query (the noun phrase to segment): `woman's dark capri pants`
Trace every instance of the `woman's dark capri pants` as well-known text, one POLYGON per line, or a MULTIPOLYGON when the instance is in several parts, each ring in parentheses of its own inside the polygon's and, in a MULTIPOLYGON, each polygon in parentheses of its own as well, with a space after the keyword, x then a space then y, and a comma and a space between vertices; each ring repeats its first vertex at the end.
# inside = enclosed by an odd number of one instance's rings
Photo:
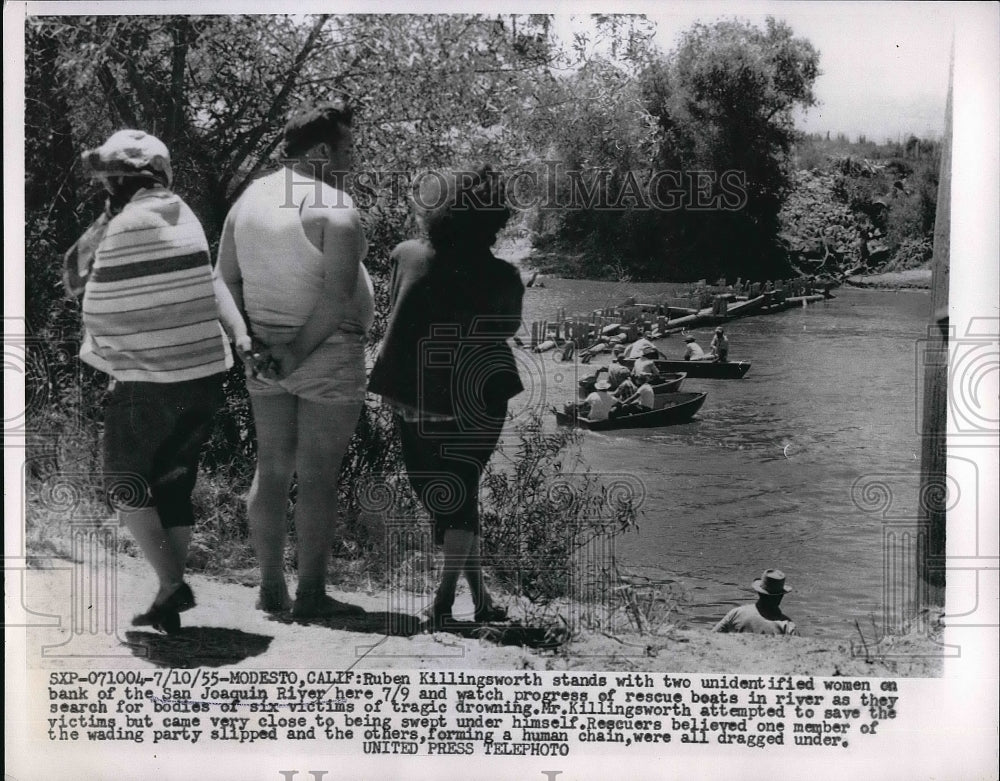
POLYGON ((403 456, 409 480, 418 497, 434 520, 435 542, 442 545, 446 529, 459 529, 481 534, 478 502, 479 484, 483 470, 496 448, 506 417, 506 405, 468 420, 428 421, 408 421, 397 415, 403 456))
POLYGON ((222 387, 223 373, 203 378, 171 383, 117 381, 106 403, 103 450, 105 490, 108 502, 113 508, 138 509, 153 506, 157 508, 162 526, 166 528, 193 525, 194 519, 191 496, 196 480, 200 451, 210 436, 213 419, 224 401, 222 387))

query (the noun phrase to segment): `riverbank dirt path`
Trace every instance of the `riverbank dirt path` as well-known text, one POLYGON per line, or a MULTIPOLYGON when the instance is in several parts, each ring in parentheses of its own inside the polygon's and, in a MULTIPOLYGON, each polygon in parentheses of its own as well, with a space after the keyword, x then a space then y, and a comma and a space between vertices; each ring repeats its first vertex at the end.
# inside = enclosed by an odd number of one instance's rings
MULTIPOLYGON (((552 649, 537 641, 540 633, 488 633, 486 638, 442 632, 427 634, 417 632, 419 605, 428 598, 416 595, 404 610, 398 594, 328 591, 334 598, 364 607, 366 616, 305 625, 283 618, 273 618, 255 608, 256 589, 197 575, 189 577, 199 605, 182 615, 184 629, 173 637, 145 627, 131 627, 131 616, 145 610, 153 588, 152 578, 143 562, 121 555, 111 575, 96 581, 90 577, 96 570, 61 559, 35 560, 28 569, 7 572, 7 616, 21 604, 26 612, 27 667, 53 669, 163 668, 324 669, 598 670, 765 673, 828 676, 930 677, 941 674, 940 648, 920 631, 897 637, 865 656, 856 637, 853 655, 848 637, 838 644, 814 639, 714 634, 708 631, 665 627, 654 632, 612 635, 585 631, 552 649), (516 645, 525 639, 539 648, 516 645), (94 593, 99 604, 87 604, 94 593)), ((472 607, 458 603, 456 615, 472 607)))

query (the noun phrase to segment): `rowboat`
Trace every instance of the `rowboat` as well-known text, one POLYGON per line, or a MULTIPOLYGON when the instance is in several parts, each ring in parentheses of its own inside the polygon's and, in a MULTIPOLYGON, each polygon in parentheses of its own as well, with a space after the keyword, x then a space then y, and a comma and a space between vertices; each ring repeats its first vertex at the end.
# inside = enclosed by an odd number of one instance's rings
MULTIPOLYGON (((712 379, 740 379, 746 375, 751 366, 751 361, 717 361, 712 359, 686 361, 682 360, 656 360, 655 364, 660 374, 681 372, 686 373, 689 378, 712 379)), ((630 368, 634 362, 627 359, 621 359, 621 364, 630 368)))
POLYGON ((557 410, 555 412, 557 423, 564 425, 570 425, 593 431, 603 431, 632 428, 653 428, 686 423, 694 416, 704 403, 708 393, 700 392, 666 393, 656 399, 658 408, 651 411, 622 415, 599 421, 592 421, 583 417, 557 410))
MULTIPOLYGON (((671 393, 679 391, 681 385, 687 374, 682 371, 658 375, 657 382, 652 385, 655 394, 671 393)), ((594 385, 598 374, 593 374, 580 379, 578 385, 579 394, 583 397, 594 391, 594 385)))

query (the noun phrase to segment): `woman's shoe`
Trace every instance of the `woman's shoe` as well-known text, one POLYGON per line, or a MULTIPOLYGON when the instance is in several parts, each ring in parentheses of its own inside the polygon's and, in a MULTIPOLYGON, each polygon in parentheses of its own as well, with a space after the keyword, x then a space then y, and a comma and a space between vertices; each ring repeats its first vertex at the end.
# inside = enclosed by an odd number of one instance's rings
POLYGON ((193 592, 187 583, 182 581, 180 585, 161 606, 162 607, 173 609, 177 612, 184 612, 196 606, 196 601, 193 592))
POLYGON ((456 620, 450 612, 445 613, 433 613, 428 616, 421 626, 421 631, 425 633, 433 633, 439 631, 445 631, 449 629, 453 629, 461 623, 456 620))
POLYGON ((154 603, 147 612, 135 616, 132 621, 133 626, 150 626, 170 634, 176 633, 181 629, 179 614, 196 606, 196 600, 190 587, 183 581, 165 601, 159 604, 154 603))
POLYGON ((179 614, 176 610, 169 609, 165 609, 161 607, 158 619, 153 625, 154 628, 163 631, 168 634, 175 634, 180 632, 181 624, 179 614))
POLYGON ((174 634, 180 631, 181 625, 178 611, 165 605, 154 605, 146 612, 135 616, 132 620, 132 626, 151 626, 156 629, 163 631, 169 634, 174 634))

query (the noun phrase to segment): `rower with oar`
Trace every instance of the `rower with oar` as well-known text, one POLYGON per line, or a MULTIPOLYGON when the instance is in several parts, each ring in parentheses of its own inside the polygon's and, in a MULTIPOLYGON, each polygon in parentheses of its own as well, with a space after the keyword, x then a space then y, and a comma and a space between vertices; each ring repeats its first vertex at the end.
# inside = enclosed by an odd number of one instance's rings
POLYGON ((655 391, 649 381, 643 382, 637 389, 630 379, 626 379, 616 391, 614 395, 621 400, 619 404, 613 408, 610 416, 614 418, 632 414, 645 413, 655 410, 655 391), (629 396, 627 388, 635 389, 629 396))

